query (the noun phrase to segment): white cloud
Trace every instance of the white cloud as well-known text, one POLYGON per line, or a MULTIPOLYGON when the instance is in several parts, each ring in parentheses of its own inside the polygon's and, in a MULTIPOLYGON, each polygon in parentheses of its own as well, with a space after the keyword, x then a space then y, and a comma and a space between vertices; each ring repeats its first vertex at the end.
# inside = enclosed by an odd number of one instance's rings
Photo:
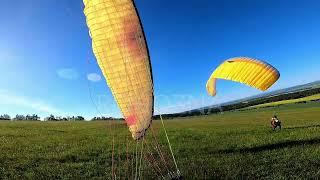
POLYGON ((99 74, 95 73, 89 73, 91 74, 87 74, 87 79, 90 81, 95 82, 99 82, 101 80, 101 76, 99 74))
POLYGON ((79 75, 77 71, 71 68, 64 68, 57 70, 57 73, 60 78, 69 80, 73 80, 78 79, 79 75))
POLYGON ((20 107, 28 108, 39 112, 50 113, 59 113, 60 111, 56 108, 49 104, 40 100, 28 98, 28 97, 18 95, 10 93, 9 93, 6 91, 1 91, 0 89, 0 100, 1 98, 0 104, 7 105, 12 105, 20 107))

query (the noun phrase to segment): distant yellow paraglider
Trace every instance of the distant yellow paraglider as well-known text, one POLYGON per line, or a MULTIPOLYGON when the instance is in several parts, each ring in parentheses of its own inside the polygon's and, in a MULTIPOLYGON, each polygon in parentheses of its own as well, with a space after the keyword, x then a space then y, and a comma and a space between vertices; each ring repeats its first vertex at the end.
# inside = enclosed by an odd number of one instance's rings
POLYGON ((279 71, 269 64, 258 60, 246 57, 238 57, 229 59, 224 62, 213 72, 206 85, 207 91, 211 96, 216 96, 216 79, 222 79, 229 80, 239 82, 258 89, 264 91, 271 87, 275 82, 279 79, 280 75, 279 71))
POLYGON ((153 114, 154 97, 153 92, 153 84, 151 68, 148 51, 144 35, 138 14, 132 0, 84 0, 86 21, 90 31, 90 35, 92 39, 92 48, 100 68, 125 119, 133 138, 137 140, 143 137, 150 125, 153 114))

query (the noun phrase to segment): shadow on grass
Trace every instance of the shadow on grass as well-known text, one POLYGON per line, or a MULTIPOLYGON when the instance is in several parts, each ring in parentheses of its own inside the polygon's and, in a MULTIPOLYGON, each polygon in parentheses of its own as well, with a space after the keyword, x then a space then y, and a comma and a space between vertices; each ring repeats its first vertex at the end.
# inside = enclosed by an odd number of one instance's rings
POLYGON ((297 140, 282 142, 274 144, 270 144, 261 146, 252 147, 248 148, 234 149, 229 149, 217 151, 220 153, 226 153, 224 154, 233 153, 255 153, 264 151, 280 149, 284 148, 301 146, 305 145, 309 145, 320 144, 320 139, 312 139, 308 140, 297 140))
POLYGON ((286 129, 301 129, 314 128, 319 128, 320 126, 320 125, 311 125, 307 126, 303 126, 291 127, 283 128, 286 129))
POLYGON ((53 129, 51 130, 45 130, 48 132, 52 132, 57 133, 55 132, 60 133, 65 133, 67 131, 61 130, 57 130, 53 129))

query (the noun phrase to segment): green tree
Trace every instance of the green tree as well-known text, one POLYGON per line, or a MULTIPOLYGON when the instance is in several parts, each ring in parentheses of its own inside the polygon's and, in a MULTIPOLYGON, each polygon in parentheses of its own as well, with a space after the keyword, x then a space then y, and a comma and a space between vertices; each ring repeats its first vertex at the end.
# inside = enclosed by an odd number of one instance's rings
POLYGON ((11 117, 7 114, 2 115, 0 116, 0 120, 11 120, 11 117))

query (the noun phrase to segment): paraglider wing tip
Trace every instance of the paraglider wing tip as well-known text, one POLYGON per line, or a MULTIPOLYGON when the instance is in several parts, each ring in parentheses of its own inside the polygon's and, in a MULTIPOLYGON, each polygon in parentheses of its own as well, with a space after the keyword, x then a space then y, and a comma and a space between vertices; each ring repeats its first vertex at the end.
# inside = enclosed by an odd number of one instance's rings
POLYGON ((207 83, 206 86, 207 93, 211 96, 215 96, 217 94, 216 89, 216 79, 214 78, 210 78, 207 83))
POLYGON ((132 138, 137 141, 142 140, 140 139, 144 139, 143 138, 146 134, 147 130, 151 127, 152 121, 152 119, 151 119, 149 124, 148 127, 140 131, 135 131, 137 132, 132 133, 132 138))
POLYGON ((212 91, 208 89, 210 88, 207 88, 207 93, 211 96, 213 97, 216 96, 217 92, 216 91, 212 91))
POLYGON ((145 136, 146 132, 147 129, 145 129, 139 132, 133 133, 132 136, 134 140, 139 141, 140 140, 145 136))

